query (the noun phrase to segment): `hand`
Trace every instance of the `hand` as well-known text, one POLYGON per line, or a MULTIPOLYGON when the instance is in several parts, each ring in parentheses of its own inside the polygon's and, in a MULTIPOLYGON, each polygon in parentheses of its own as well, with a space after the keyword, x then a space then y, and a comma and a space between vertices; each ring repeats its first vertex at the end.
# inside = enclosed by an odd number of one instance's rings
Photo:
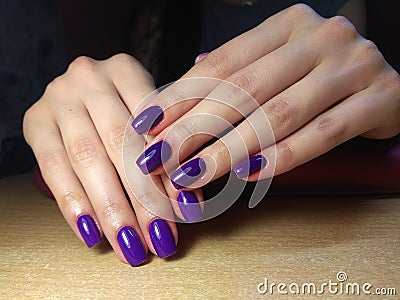
MULTIPOLYGON (((178 81, 163 91, 138 115, 133 124, 141 130, 137 121, 156 107, 164 111, 164 117, 143 130, 154 136, 154 143, 164 140, 172 146, 172 154, 163 167, 174 168, 177 162, 181 163, 215 135, 226 130, 226 123, 235 124, 248 115, 246 119, 223 137, 199 152, 170 176, 175 188, 200 186, 221 176, 233 168, 239 178, 252 181, 283 173, 324 153, 336 146, 358 135, 370 138, 380 139, 392 137, 400 132, 400 76, 388 65, 375 45, 358 34, 353 25, 346 19, 340 16, 324 19, 303 3, 291 7, 271 17, 255 28, 233 39, 204 57, 178 81), (239 88, 231 88, 227 83, 211 84, 197 77, 209 77, 221 79, 233 84, 239 88), (249 97, 243 97, 240 88, 247 92, 255 99, 255 106, 249 97), (269 125, 274 133, 276 144, 270 134, 269 125), (216 122, 216 117, 227 122, 216 122), (188 166, 191 173, 188 177, 188 166)), ((151 174, 160 174, 163 170, 156 167, 151 174)))
MULTIPOLYGON (((72 63, 66 72, 49 84, 43 96, 25 114, 23 126, 25 138, 32 148, 35 154, 44 179, 50 188, 64 217, 78 237, 90 247, 99 243, 102 235, 104 234, 121 260, 135 266, 146 260, 148 248, 155 254, 161 257, 172 255, 176 250, 178 235, 172 212, 169 197, 176 199, 178 193, 166 179, 164 186, 160 176, 152 176, 151 180, 140 172, 134 164, 124 163, 122 152, 128 153, 132 158, 142 152, 145 143, 143 137, 132 133, 127 126, 130 116, 142 99, 155 90, 153 80, 147 71, 131 56, 120 54, 104 61, 96 61, 86 57, 79 58, 72 63), (133 207, 133 210, 124 192, 125 190, 133 207)), ((177 215, 183 217, 176 201, 172 201, 177 215)), ((202 191, 194 191, 195 196, 202 202, 202 191)))

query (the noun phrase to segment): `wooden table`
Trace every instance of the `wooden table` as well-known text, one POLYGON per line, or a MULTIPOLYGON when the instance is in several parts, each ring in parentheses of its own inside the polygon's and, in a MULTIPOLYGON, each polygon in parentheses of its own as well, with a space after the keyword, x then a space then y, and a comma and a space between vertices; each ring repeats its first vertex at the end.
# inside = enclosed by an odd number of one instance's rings
MULTIPOLYGON (((288 286, 294 291, 305 283, 314 283, 318 289, 324 281, 338 283, 337 272, 346 272, 347 280, 342 283, 372 284, 371 292, 375 287, 396 288, 397 296, 345 296, 338 291, 335 296, 326 289, 318 298, 343 299, 396 299, 400 293, 400 198, 376 197, 269 197, 257 208, 249 211, 245 201, 240 201, 224 214, 206 223, 179 226, 180 238, 177 255, 167 261, 155 257, 147 264, 136 268, 120 263, 106 242, 91 250, 87 248, 76 238, 63 219, 54 201, 45 198, 38 193, 31 183, 30 174, 0 179, 0 299, 141 299, 310 299, 307 288, 304 295, 295 295, 290 292, 288 286), (269 289, 265 295, 258 292, 258 285, 266 280, 270 283, 285 283, 287 295, 281 295, 275 285, 272 297, 269 289)), ((265 284, 259 287, 260 291, 265 288, 265 284)), ((281 293, 286 290, 281 285, 281 293)))

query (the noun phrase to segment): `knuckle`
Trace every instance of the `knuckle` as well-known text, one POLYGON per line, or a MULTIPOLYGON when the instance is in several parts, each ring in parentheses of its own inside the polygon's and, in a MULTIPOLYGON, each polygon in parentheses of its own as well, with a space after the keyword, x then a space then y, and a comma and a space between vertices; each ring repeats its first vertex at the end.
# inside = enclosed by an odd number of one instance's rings
POLYGON ((283 129, 287 128, 294 122, 297 115, 297 110, 296 106, 286 99, 282 97, 273 99, 267 102, 265 110, 269 118, 271 123, 274 128, 279 128, 283 129))
POLYGON ((108 142, 111 149, 111 150, 121 154, 122 151, 124 138, 125 134, 126 126, 124 125, 119 125, 114 127, 109 131, 108 138, 108 142))
MULTIPOLYGON (((398 112, 397 116, 399 116, 400 116, 400 79, 400 75, 393 69, 388 71, 378 78, 380 79, 374 82, 374 86, 377 92, 382 95, 389 95, 383 98, 389 106, 392 102, 395 104, 395 112, 398 112)), ((399 117, 399 121, 400 121, 400 117, 399 117)))
POLYGON ((142 64, 136 59, 132 56, 125 53, 118 53, 113 56, 106 61, 110 64, 112 65, 110 66, 117 69, 121 71, 120 72, 124 73, 124 76, 131 77, 132 71, 136 73, 139 77, 144 77, 147 81, 152 82, 153 80, 152 76, 146 68, 144 68, 142 64))
POLYGON ((25 138, 27 138, 29 134, 28 135, 29 130, 28 130, 31 126, 31 124, 34 124, 39 115, 37 101, 35 104, 26 110, 23 117, 23 121, 22 126, 23 124, 23 130, 25 138))
POLYGON ((370 40, 365 39, 361 43, 360 41, 359 48, 357 54, 357 59, 362 59, 360 60, 366 61, 371 64, 380 64, 384 63, 384 61, 383 57, 376 44, 370 40))
POLYGON ((45 95, 50 95, 50 97, 48 98, 52 99, 51 95, 57 95, 64 91, 65 89, 65 79, 63 75, 61 75, 52 80, 51 82, 47 84, 44 94, 45 95))
MULTIPOLYGON (((148 192, 143 191, 140 193, 135 193, 135 198, 140 205, 140 206, 137 207, 148 209, 147 210, 155 212, 157 209, 155 199, 157 199, 157 201, 160 201, 160 196, 158 195, 161 195, 166 196, 161 191, 157 191, 158 193, 154 192, 156 191, 148 192)), ((159 187, 155 187, 156 189, 159 187)), ((136 207, 135 210, 137 210, 136 207)))
POLYGON ((228 72, 231 68, 231 61, 229 57, 229 55, 225 49, 221 47, 221 48, 209 53, 198 65, 204 67, 207 72, 209 73, 211 69, 212 75, 219 77, 223 76, 228 73, 228 72))
POLYGON ((96 161, 98 156, 98 147, 95 142, 91 139, 86 137, 80 137, 71 141, 69 148, 69 152, 74 163, 78 163, 85 167, 89 167, 93 165, 96 161))
POLYGON ((63 191, 60 195, 56 195, 56 198, 59 206, 62 211, 69 209, 78 210, 81 206, 82 201, 86 198, 80 193, 75 191, 63 191))
POLYGON ((335 16, 325 20, 322 24, 322 29, 321 33, 324 37, 328 36, 336 43, 341 42, 345 42, 349 41, 354 40, 359 36, 357 31, 355 27, 346 17, 342 16, 335 16))
POLYGON ((166 139, 172 142, 175 146, 178 152, 182 151, 185 152, 189 151, 188 149, 192 150, 197 145, 199 145, 200 140, 200 134, 197 130, 195 123, 191 118, 186 118, 181 121, 173 125, 167 133, 166 139))
POLYGON ((114 55, 108 60, 112 63, 118 64, 120 66, 128 65, 133 66, 137 66, 141 64, 133 57, 125 53, 119 53, 114 55))
POLYGON ((288 170, 294 167, 295 167, 296 157, 296 155, 292 145, 286 142, 281 142, 276 145, 276 151, 279 158, 280 163, 279 166, 277 164, 277 168, 278 174, 282 172, 278 170, 280 169, 284 169, 288 170))
POLYGON ((289 17, 293 18, 300 19, 304 20, 312 18, 316 15, 316 12, 308 5, 303 3, 300 3, 293 5, 287 9, 287 13, 289 14, 289 17))
POLYGON ((338 121, 331 117, 327 116, 323 116, 318 120, 316 122, 316 126, 317 136, 320 136, 324 141, 325 145, 331 146, 332 145, 336 145, 338 141, 341 141, 345 135, 346 131, 346 127, 344 123, 338 121))
POLYGON ((251 93, 256 85, 258 81, 258 79, 254 72, 242 71, 231 76, 230 82, 246 92, 251 93))
POLYGON ((109 223, 118 223, 119 217, 121 212, 120 205, 119 203, 112 201, 114 202, 107 202, 104 206, 100 211, 100 216, 101 220, 104 220, 109 223))
POLYGON ((39 154, 37 157, 38 163, 40 167, 41 171, 44 175, 44 176, 49 173, 53 173, 62 172, 65 168, 66 163, 66 159, 65 156, 58 152, 46 152, 42 154, 39 154))
POLYGON ((196 127, 192 119, 190 118, 186 118, 179 122, 174 126, 173 130, 174 134, 182 139, 192 138, 196 135, 197 131, 196 127))
POLYGON ((69 65, 68 71, 73 72, 77 72, 78 74, 82 74, 93 73, 96 64, 94 59, 91 58, 86 56, 81 56, 77 58, 69 65))

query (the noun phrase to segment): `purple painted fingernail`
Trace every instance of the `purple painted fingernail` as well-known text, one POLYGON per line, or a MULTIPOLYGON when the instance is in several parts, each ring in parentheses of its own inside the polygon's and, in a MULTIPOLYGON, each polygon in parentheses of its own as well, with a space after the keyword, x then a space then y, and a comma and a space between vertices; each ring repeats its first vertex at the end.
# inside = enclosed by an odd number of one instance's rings
POLYGON ((238 178, 242 179, 260 170, 266 166, 268 162, 267 163, 267 159, 263 156, 261 155, 257 155, 252 157, 247 160, 242 162, 233 169, 238 178))
POLYGON ((173 254, 176 252, 176 245, 171 231, 166 221, 162 219, 154 219, 149 225, 149 232, 151 240, 157 254, 160 258, 164 258, 173 254))
POLYGON ((186 222, 192 222, 200 220, 202 216, 202 212, 198 201, 194 193, 190 191, 181 191, 178 195, 177 199, 180 210, 186 222))
POLYGON ((136 162, 137 165, 144 174, 148 174, 150 173, 160 166, 170 157, 171 153, 171 147, 167 142, 163 141, 159 141, 148 148, 140 155, 136 162))
POLYGON ((203 58, 210 53, 208 52, 204 52, 200 54, 195 58, 195 64, 197 63, 203 58))
POLYGON ((126 259, 131 266, 136 266, 147 260, 147 255, 145 250, 142 244, 140 239, 133 228, 129 226, 125 226, 118 231, 117 236, 117 240, 123 254, 126 259))
POLYGON ((188 186, 198 179, 204 173, 206 169, 206 165, 205 161, 201 158, 197 158, 188 162, 172 174, 170 179, 175 188, 179 190, 184 187, 188 186))
POLYGON ((77 225, 81 235, 85 242, 88 247, 90 248, 98 244, 101 240, 101 236, 98 228, 95 223, 93 219, 90 215, 81 215, 77 220, 77 225))
POLYGON ((158 106, 152 106, 147 108, 142 112, 133 120, 132 125, 134 129, 138 134, 142 134, 146 133, 157 124, 162 120, 164 114, 162 108, 158 106))

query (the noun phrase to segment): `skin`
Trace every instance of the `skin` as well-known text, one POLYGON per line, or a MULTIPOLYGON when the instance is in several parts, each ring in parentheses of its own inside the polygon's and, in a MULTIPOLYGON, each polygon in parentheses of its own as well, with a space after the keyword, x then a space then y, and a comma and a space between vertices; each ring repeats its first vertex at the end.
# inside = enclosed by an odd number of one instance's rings
MULTIPOLYGON (((124 133, 130 117, 135 108, 142 99, 154 90, 153 80, 146 70, 134 59, 128 55, 120 54, 103 61, 98 61, 85 57, 79 58, 72 63, 66 72, 48 85, 44 94, 25 114, 23 126, 25 138, 34 151, 44 179, 51 190, 64 217, 75 233, 81 239, 75 220, 82 214, 90 214, 97 224, 101 233, 108 239, 121 261, 126 262, 116 239, 117 232, 121 228, 128 225, 134 228, 145 247, 156 253, 149 237, 148 224, 157 216, 141 205, 137 199, 145 203, 152 202, 152 212, 156 211, 167 219, 172 219, 171 202, 176 210, 177 216, 182 216, 175 202, 168 199, 176 199, 177 192, 166 179, 164 185, 160 176, 152 176, 153 183, 137 169, 130 173, 130 180, 135 182, 131 189, 124 174, 122 155, 124 133), (128 192, 129 201, 125 195, 123 188, 128 192)), ((130 141, 126 143, 133 157, 143 150, 143 137, 136 135, 129 135, 130 141)), ((175 223, 170 221, 169 225, 177 243, 178 235, 175 223)), ((196 191, 197 198, 202 199, 201 191, 196 191)))
MULTIPOLYGON (((214 175, 208 175, 208 170, 194 186, 198 187, 221 176, 250 155, 263 154, 271 163, 276 160, 275 169, 268 166, 259 173, 249 176, 247 180, 252 181, 284 173, 328 151, 338 145, 358 135, 370 138, 381 139, 393 137, 400 132, 400 77, 386 62, 374 44, 360 36, 352 24, 345 17, 322 18, 306 5, 296 5, 273 16, 257 27, 230 41, 207 55, 181 78, 202 77, 212 77, 226 80, 248 92, 259 103, 259 108, 250 110, 251 115, 232 132, 200 152, 192 158, 205 157, 206 162, 215 161, 211 168, 214 175), (271 138, 262 133, 269 126, 262 114, 267 116, 275 136, 276 145, 272 145, 271 138), (240 143, 239 137, 243 138, 246 147, 234 147, 240 143)), ((179 137, 173 134, 172 145, 180 147, 179 157, 171 157, 172 162, 185 162, 185 158, 195 151, 210 139, 209 135, 197 133, 206 132, 211 126, 216 133, 225 130, 222 122, 213 122, 213 118, 206 120, 194 117, 199 114, 217 115, 232 125, 243 117, 227 104, 232 103, 237 107, 242 107, 244 101, 224 87, 217 86, 210 89, 208 95, 202 99, 180 103, 168 109, 163 120, 150 131, 156 141, 170 139, 171 126, 184 129, 179 137), (212 101, 216 94, 227 103, 212 101)), ((154 105, 168 106, 181 100, 181 96, 192 93, 187 90, 197 88, 178 83, 159 94, 153 101, 154 105)))
MULTIPOLYGON (((268 158, 274 154, 268 139, 255 143, 255 136, 263 137, 263 133, 249 130, 250 121, 262 128, 264 123, 257 116, 257 110, 267 115, 276 139, 276 175, 286 172, 357 135, 373 138, 388 138, 400 133, 400 77, 386 62, 374 44, 360 36, 350 22, 342 17, 323 19, 306 5, 296 5, 271 17, 257 27, 230 41, 203 58, 181 78, 209 77, 227 80, 248 92, 259 103, 259 108, 252 107, 249 119, 237 127, 237 132, 244 137, 245 148, 225 147, 223 141, 228 145, 236 145, 235 136, 232 134, 202 150, 197 156, 213 157, 215 173, 207 177, 207 181, 214 180, 227 172, 244 157, 261 153, 268 158)), ((90 214, 121 260, 126 263, 116 240, 116 234, 121 227, 128 225, 134 228, 146 248, 155 253, 147 231, 148 225, 156 216, 144 208, 138 200, 147 202, 170 217, 173 211, 182 218, 175 201, 178 192, 160 167, 148 176, 136 169, 128 174, 135 184, 130 187, 125 176, 122 158, 123 136, 131 114, 137 115, 141 100, 155 89, 152 78, 136 60, 122 53, 101 62, 82 56, 74 61, 65 73, 50 83, 42 97, 25 114, 23 126, 25 138, 34 151, 44 178, 53 193, 66 220, 76 234, 81 238, 75 222, 80 214, 90 214), (150 175, 157 188, 155 194, 153 185, 148 185, 150 175)), ((211 86, 203 90, 204 98, 183 102, 165 111, 165 118, 150 131, 151 143, 164 139, 170 126, 179 123, 182 131, 171 144, 174 154, 181 145, 179 156, 171 158, 181 163, 211 137, 198 134, 186 144, 184 140, 203 130, 201 122, 190 126, 186 117, 201 113, 217 114, 231 124, 241 117, 227 105, 206 100, 209 94, 216 93, 223 95, 225 91, 219 86, 211 86)), ((157 95, 148 106, 155 105, 166 107, 174 101, 182 100, 182 87, 177 82, 157 95)), ((129 144, 137 145, 130 150, 138 157, 143 148, 143 137, 133 134, 129 144)), ((251 181, 272 176, 268 167, 246 179, 251 181)), ((175 223, 169 220, 169 225, 177 243, 178 235, 175 223)), ((203 202, 201 190, 195 189, 196 197, 203 202)))

